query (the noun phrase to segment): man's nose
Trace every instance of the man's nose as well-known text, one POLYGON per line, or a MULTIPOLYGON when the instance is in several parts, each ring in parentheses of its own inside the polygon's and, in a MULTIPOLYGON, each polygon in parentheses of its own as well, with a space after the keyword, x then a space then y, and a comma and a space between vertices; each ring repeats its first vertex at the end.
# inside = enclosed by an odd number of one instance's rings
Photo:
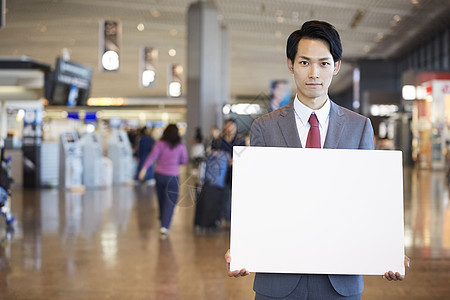
POLYGON ((310 68, 309 77, 312 78, 318 78, 318 67, 316 65, 312 64, 310 68))

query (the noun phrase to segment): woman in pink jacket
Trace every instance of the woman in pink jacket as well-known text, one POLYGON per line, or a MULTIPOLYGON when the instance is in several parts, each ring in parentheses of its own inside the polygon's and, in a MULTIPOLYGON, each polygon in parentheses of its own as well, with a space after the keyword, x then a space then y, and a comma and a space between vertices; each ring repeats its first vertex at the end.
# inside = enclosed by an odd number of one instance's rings
POLYGON ((163 236, 168 234, 173 213, 178 198, 179 188, 179 166, 184 165, 188 163, 188 156, 186 146, 182 144, 178 129, 175 124, 169 124, 164 131, 161 138, 155 145, 144 163, 139 175, 140 180, 144 180, 147 169, 156 162, 155 173, 156 187, 159 205, 159 216, 161 224, 160 232, 163 236))

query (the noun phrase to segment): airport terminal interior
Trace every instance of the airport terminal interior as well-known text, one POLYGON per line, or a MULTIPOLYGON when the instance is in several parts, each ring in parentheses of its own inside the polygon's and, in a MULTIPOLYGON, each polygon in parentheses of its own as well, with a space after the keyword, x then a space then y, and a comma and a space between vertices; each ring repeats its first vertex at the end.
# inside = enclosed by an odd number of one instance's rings
MULTIPOLYGON (((450 299, 450 17, 450 1, 432 0, 347 0, 343 1, 275 0, 0 0, 0 299, 100 299, 235 300, 254 299, 253 283, 255 274, 239 278, 228 277, 225 256, 233 237, 241 236, 236 220, 228 216, 232 192, 230 158, 220 143, 231 137, 235 146, 250 145, 249 130, 254 120, 288 103, 297 95, 296 83, 286 65, 286 39, 307 20, 322 20, 333 24, 340 34, 344 50, 340 72, 334 78, 328 92, 332 102, 370 118, 373 127, 375 150, 401 153, 397 166, 383 165, 379 175, 388 178, 386 172, 400 170, 397 202, 403 221, 381 218, 371 225, 402 233, 401 241, 395 241, 411 260, 404 281, 385 280, 381 274, 364 275, 365 288, 361 299, 450 299), (179 166, 178 193, 169 230, 160 223, 161 209, 153 171, 139 173, 155 142, 164 137, 169 124, 175 124, 187 151, 187 163, 179 166), (225 168, 211 168, 211 159, 225 168)), ((363 233, 361 240, 378 249, 390 249, 384 238, 363 233)), ((384 178, 371 182, 364 193, 371 194, 390 188, 384 178)), ((335 179, 352 185, 361 174, 338 173, 335 179)), ((281 238, 296 228, 282 228, 268 216, 261 221, 279 229, 281 238)), ((361 254, 359 259, 380 261, 380 257, 361 254)), ((277 196, 266 200, 280 211, 277 196)), ((330 257, 339 251, 329 243, 330 257)), ((273 191, 269 185, 263 185, 260 191, 273 191)))

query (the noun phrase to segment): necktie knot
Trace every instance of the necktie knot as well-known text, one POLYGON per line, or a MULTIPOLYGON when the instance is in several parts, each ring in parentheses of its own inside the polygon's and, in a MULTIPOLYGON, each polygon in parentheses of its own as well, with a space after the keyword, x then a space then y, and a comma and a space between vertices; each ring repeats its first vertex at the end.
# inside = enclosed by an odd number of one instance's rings
POLYGON ((311 114, 309 119, 308 121, 311 127, 317 127, 319 126, 319 122, 317 118, 316 114, 311 114))

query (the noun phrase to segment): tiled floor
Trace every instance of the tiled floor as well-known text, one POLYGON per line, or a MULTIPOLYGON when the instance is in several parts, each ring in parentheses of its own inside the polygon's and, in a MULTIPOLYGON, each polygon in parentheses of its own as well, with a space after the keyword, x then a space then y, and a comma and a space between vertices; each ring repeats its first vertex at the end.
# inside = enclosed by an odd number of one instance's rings
MULTIPOLYGON (((0 238, 5 235, 0 248, 0 299, 235 299, 253 299, 253 276, 237 279, 227 277, 223 255, 228 248, 229 236, 227 231, 205 235, 196 235, 192 227, 194 210, 191 186, 189 182, 182 184, 179 204, 176 210, 169 238, 160 240, 158 229, 156 196, 151 186, 119 186, 109 189, 88 191, 83 195, 55 190, 28 190, 14 189, 12 199, 12 210, 17 219, 14 232, 8 240, 2 221, 0 228, 0 238)), ((443 173, 413 170, 405 170, 405 234, 406 252, 411 258, 411 267, 404 282, 388 282, 379 276, 365 276, 365 290, 362 299, 450 299, 450 216, 449 187, 443 173)))

